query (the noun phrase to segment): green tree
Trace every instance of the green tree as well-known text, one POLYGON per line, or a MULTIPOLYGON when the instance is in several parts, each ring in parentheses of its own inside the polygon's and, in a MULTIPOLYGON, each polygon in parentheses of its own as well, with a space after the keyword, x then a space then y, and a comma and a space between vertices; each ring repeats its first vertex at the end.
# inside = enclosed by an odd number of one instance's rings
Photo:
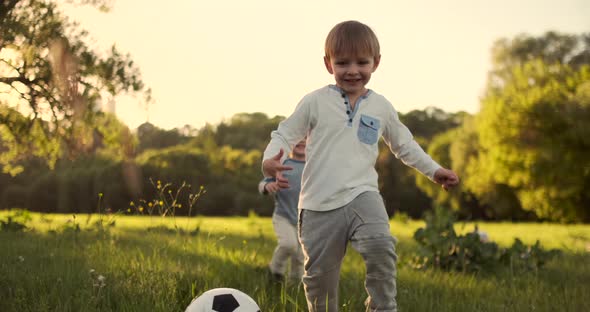
POLYGON ((218 146, 228 145, 234 148, 248 150, 252 149, 263 150, 270 140, 270 135, 271 131, 275 130, 283 117, 277 116, 270 118, 265 113, 240 113, 235 115, 227 122, 222 122, 217 126, 215 138, 218 146))
POLYGON ((189 139, 189 137, 182 135, 177 129, 167 130, 162 129, 148 122, 146 122, 139 126, 137 130, 137 135, 139 142, 138 151, 142 152, 148 149, 161 149, 186 143, 189 139))
MULTIPOLYGON (((19 150, 19 155, 33 155, 45 158, 51 167, 61 157, 74 158, 93 149, 96 127, 97 105, 100 100, 124 92, 138 92, 144 90, 139 71, 129 56, 121 54, 114 46, 106 53, 93 52, 86 44, 87 33, 60 13, 55 2, 39 0, 8 0, 0 2, 0 99, 0 106, 4 107, 0 115, 0 142, 5 150, 19 150), (23 117, 14 117, 19 113, 23 117), (11 110, 5 107, 16 108, 11 110)), ((23 169, 19 165, 19 157, 4 152, 0 159, 5 172, 17 173, 23 169)), ((90 4, 106 11, 110 1, 88 0, 75 2, 81 4, 90 4)))
POLYGON ((477 160, 468 165, 474 175, 477 170, 478 178, 468 177, 465 184, 485 201, 507 202, 497 200, 495 194, 514 194, 524 209, 531 211, 540 217, 556 220, 588 220, 588 195, 582 191, 589 186, 588 143, 588 92, 588 67, 590 63, 590 34, 572 35, 548 32, 540 37, 520 35, 510 40, 504 38, 497 41, 492 50, 492 67, 488 79, 488 86, 482 101, 482 109, 476 120, 479 150, 477 160))
POLYGON ((485 156, 480 158, 478 170, 499 184, 504 184, 514 189, 524 209, 535 212, 539 217, 563 221, 590 220, 588 187, 590 183, 590 127, 587 122, 590 118, 590 66, 582 65, 575 67, 559 62, 550 63, 541 59, 535 59, 512 67, 510 78, 506 80, 502 88, 492 90, 482 99, 482 108, 477 120, 481 151, 485 156))
POLYGON ((502 92, 508 82, 514 79, 514 68, 521 66, 528 62, 540 59, 548 64, 552 64, 556 63, 569 65, 575 70, 584 65, 590 64, 590 33, 578 35, 563 34, 550 31, 539 37, 534 37, 524 34, 519 35, 511 39, 505 38, 501 38, 494 43, 492 49, 492 68, 488 74, 488 87, 486 93, 495 92, 502 92))

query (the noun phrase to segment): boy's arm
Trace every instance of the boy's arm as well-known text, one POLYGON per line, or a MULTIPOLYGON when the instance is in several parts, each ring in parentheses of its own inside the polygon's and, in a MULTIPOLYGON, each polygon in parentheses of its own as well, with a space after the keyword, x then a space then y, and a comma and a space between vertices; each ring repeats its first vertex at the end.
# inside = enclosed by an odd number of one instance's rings
POLYGON ((262 172, 265 177, 273 177, 277 178, 277 182, 283 189, 282 178, 280 172, 291 168, 286 169, 282 163, 291 150, 292 146, 304 138, 310 128, 310 101, 309 96, 305 96, 297 106, 293 114, 281 122, 276 130, 271 133, 271 139, 265 150, 263 155, 262 172))
POLYGON ((413 136, 409 130, 399 119, 398 115, 392 105, 388 120, 386 121, 383 133, 383 137, 385 142, 389 147, 393 154, 405 164, 417 170, 435 182, 435 173, 442 167, 431 158, 420 146, 414 139, 413 136))
POLYGON ((258 188, 260 194, 266 195, 270 193, 274 193, 278 191, 278 187, 276 183, 274 178, 265 178, 259 183, 258 188))

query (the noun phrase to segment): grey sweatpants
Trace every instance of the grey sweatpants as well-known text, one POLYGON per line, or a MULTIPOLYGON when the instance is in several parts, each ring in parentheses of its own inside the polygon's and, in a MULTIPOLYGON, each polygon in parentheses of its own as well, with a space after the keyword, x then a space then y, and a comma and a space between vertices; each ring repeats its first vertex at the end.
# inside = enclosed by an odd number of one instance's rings
POLYGON ((287 218, 274 214, 272 218, 273 226, 278 242, 269 265, 270 272, 284 275, 286 270, 288 261, 290 260, 291 266, 289 277, 292 280, 300 281, 303 273, 303 265, 304 257, 298 239, 297 229, 295 225, 291 224, 287 218))
POLYGON ((303 281, 309 312, 338 312, 338 287, 341 264, 345 254, 348 241, 352 242, 352 247, 362 255, 366 266, 366 272, 365 287, 368 297, 365 303, 368 311, 382 311, 393 312, 397 311, 396 298, 396 268, 395 239, 390 235, 389 221, 381 195, 377 192, 365 192, 356 197, 352 202, 340 208, 334 210, 323 212, 308 210, 301 210, 299 221, 299 235, 305 257, 305 273, 303 277, 303 281))

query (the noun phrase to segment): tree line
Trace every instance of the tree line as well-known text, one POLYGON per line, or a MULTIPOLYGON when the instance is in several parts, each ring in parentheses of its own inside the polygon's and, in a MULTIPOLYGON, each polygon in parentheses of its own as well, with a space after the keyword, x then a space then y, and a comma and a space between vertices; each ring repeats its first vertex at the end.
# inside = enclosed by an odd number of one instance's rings
MULTIPOLYGON (((265 216, 272 212, 272 199, 256 194, 256 184, 261 177, 260 168, 261 153, 283 116, 270 117, 262 113, 238 114, 218 124, 195 129, 189 126, 167 131, 147 123, 132 131, 113 116, 97 108, 118 94, 131 93, 143 97, 146 105, 150 104, 150 89, 143 84, 140 71, 129 55, 122 54, 113 46, 109 51, 94 51, 86 45, 87 33, 63 16, 52 1, 30 0, 9 0, 0 2, 0 208, 23 207, 34 211, 65 212, 128 211, 130 205, 162 196, 158 183, 171 184, 170 195, 185 182, 192 186, 179 195, 180 203, 203 186, 206 192, 197 203, 195 212, 208 215, 246 214, 252 211, 265 216)), ((389 214, 402 213, 417 218, 437 205, 453 209, 463 219, 544 220, 564 222, 590 222, 590 34, 577 35, 548 32, 536 37, 524 34, 511 38, 501 38, 492 45, 492 65, 480 103, 480 111, 473 115, 463 112, 449 113, 439 108, 412 111, 399 116, 424 149, 443 165, 456 171, 462 179, 461 188, 447 193, 395 159, 382 143, 376 166, 380 176, 379 184, 389 214)), ((108 1, 76 1, 108 11, 108 1)), ((176 214, 188 214, 181 207, 176 214)))

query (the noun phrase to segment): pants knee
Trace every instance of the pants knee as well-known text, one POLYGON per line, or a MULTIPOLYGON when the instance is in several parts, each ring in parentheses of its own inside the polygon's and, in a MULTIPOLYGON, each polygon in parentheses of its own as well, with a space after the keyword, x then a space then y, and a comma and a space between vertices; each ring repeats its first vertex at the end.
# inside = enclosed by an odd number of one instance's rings
POLYGON ((391 270, 395 265, 397 260, 397 256, 395 252, 395 241, 393 237, 389 236, 382 237, 364 239, 356 241, 357 250, 364 258, 368 268, 375 265, 385 270, 391 270))

